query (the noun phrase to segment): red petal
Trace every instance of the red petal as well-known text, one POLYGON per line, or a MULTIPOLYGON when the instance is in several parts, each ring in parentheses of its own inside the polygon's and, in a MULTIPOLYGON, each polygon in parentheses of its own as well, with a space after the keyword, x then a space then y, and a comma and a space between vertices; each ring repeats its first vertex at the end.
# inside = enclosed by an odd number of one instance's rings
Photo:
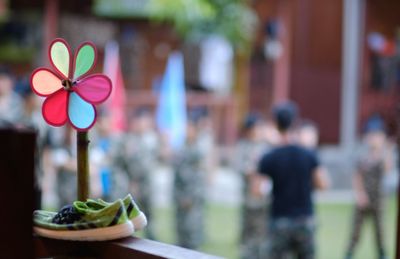
POLYGON ((53 126, 60 126, 64 125, 67 120, 67 109, 68 97, 69 93, 65 90, 64 89, 60 89, 60 90, 48 97, 44 102, 42 108, 42 113, 44 118, 47 123, 53 126))

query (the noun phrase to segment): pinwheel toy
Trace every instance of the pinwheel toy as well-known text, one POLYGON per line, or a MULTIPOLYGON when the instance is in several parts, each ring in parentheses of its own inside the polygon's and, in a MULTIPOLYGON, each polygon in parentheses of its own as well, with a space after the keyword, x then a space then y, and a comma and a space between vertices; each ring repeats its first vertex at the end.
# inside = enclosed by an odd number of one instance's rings
POLYGON ((55 39, 50 45, 48 53, 51 65, 55 71, 45 68, 39 68, 34 71, 31 77, 31 87, 34 92, 40 96, 46 97, 42 107, 42 113, 44 118, 47 123, 53 126, 61 126, 67 123, 71 124, 78 132, 77 138, 78 154, 78 198, 81 200, 88 198, 88 184, 89 180, 88 165, 88 138, 87 131, 94 125, 96 118, 96 109, 94 105, 104 102, 110 96, 112 85, 110 79, 106 76, 102 74, 96 74, 88 75, 91 70, 95 67, 97 57, 96 48, 94 44, 90 42, 85 42, 80 45, 72 56, 71 49, 66 41, 62 39, 55 39))
POLYGON ((43 116, 47 123, 53 126, 61 126, 68 122, 79 131, 85 131, 92 127, 96 118, 96 111, 94 105, 105 101, 111 93, 111 81, 107 76, 100 74, 86 75, 95 67, 96 57, 96 48, 92 43, 86 42, 80 45, 75 53, 74 57, 72 57, 69 45, 63 39, 56 39, 51 44, 49 50, 49 56, 51 64, 55 71, 45 68, 39 68, 33 72, 31 79, 31 85, 34 92, 39 95, 46 97, 42 109, 43 116))

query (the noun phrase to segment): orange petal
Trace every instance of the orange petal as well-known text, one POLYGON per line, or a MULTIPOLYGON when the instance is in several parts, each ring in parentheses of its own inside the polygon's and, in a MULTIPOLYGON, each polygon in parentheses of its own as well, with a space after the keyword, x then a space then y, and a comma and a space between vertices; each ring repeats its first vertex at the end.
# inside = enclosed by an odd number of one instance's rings
POLYGON ((63 88, 61 81, 51 70, 44 68, 40 68, 36 70, 32 73, 31 80, 31 86, 32 88, 35 93, 41 96, 46 96, 50 95, 54 93, 60 89, 63 88))

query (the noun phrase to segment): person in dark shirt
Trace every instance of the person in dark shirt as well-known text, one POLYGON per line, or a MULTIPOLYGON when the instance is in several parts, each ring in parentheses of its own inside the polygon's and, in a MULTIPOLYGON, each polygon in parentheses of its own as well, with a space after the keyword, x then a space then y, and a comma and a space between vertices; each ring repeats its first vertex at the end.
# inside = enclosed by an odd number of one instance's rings
POLYGON ((281 144, 269 153, 264 155, 260 161, 258 169, 260 175, 267 178, 272 181, 273 186, 272 193, 272 201, 270 214, 270 224, 268 232, 269 235, 268 258, 275 259, 284 258, 288 253, 292 253, 296 258, 303 259, 310 259, 315 257, 314 238, 315 227, 312 194, 314 188, 318 188, 323 189, 327 187, 328 181, 325 173, 320 164, 319 160, 314 152, 297 144, 292 128, 297 115, 297 107, 292 103, 285 103, 274 108, 273 114, 276 125, 280 133, 281 140, 281 144))

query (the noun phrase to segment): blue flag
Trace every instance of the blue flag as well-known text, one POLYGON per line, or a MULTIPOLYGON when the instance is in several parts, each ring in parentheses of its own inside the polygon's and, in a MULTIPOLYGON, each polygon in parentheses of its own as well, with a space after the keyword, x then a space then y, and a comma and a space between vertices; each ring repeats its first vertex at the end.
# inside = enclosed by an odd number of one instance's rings
POLYGON ((168 136, 170 147, 175 150, 181 148, 185 141, 186 135, 186 102, 184 78, 183 55, 179 52, 173 52, 169 57, 167 64, 166 70, 162 79, 159 94, 157 113, 157 125, 160 131, 168 136))

